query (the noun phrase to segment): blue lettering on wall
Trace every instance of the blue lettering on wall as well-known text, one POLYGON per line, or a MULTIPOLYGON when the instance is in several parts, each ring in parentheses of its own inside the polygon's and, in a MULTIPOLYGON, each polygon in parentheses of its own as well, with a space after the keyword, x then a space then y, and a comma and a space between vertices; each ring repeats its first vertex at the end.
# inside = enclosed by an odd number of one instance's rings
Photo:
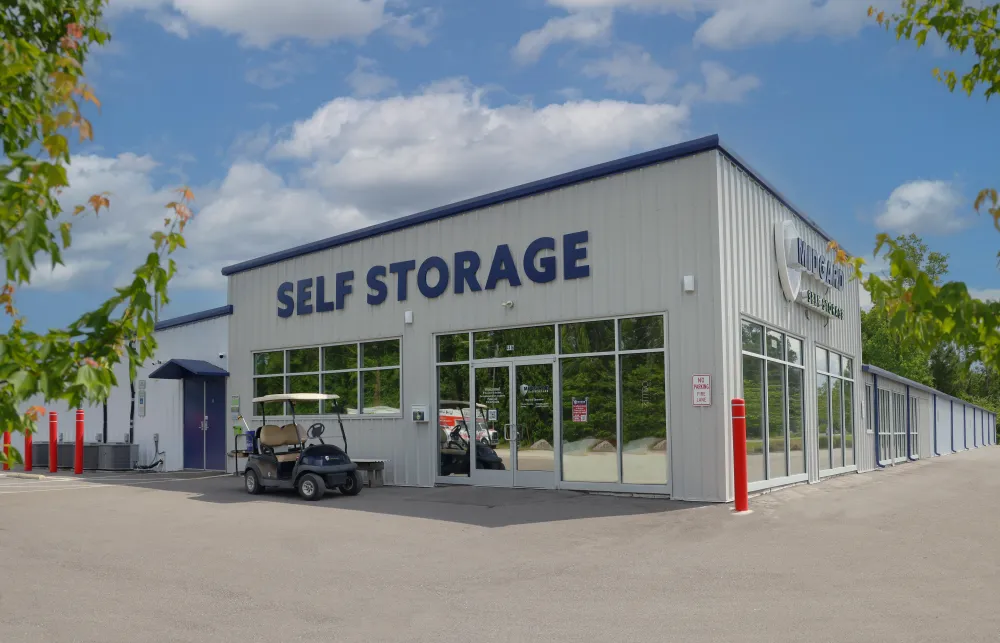
POLYGON ((313 280, 312 278, 297 280, 296 292, 297 290, 296 305, 296 314, 301 315, 311 314, 314 310, 311 301, 312 294, 311 291, 313 280))
POLYGON ((556 258, 552 256, 543 257, 538 262, 538 269, 535 265, 536 256, 543 250, 555 250, 556 246, 555 238, 550 237, 541 237, 528 245, 524 258, 524 272, 529 279, 536 283, 547 283, 556 280, 557 264, 556 258))
POLYGON ((477 274, 481 264, 479 255, 474 251, 460 251, 455 253, 454 293, 463 294, 467 283, 471 292, 477 292, 481 290, 477 274))
POLYGON ((417 275, 417 282, 418 288, 422 295, 431 299, 436 298, 446 291, 449 283, 449 269, 445 260, 440 257, 433 256, 426 259, 421 265, 417 275), (430 286, 428 282, 428 274, 431 270, 435 270, 439 273, 436 285, 430 286))
POLYGON ((514 260, 509 247, 506 243, 497 247, 486 283, 486 290, 494 290, 499 280, 506 279, 512 287, 516 287, 521 285, 514 260))
POLYGON ((353 287, 348 283, 354 279, 354 271, 347 271, 338 273, 337 272, 336 279, 337 283, 336 288, 336 301, 337 309, 343 309, 345 305, 345 299, 347 295, 353 292, 353 287))
POLYGON ((589 265, 586 264, 580 265, 579 262, 587 258, 587 249, 578 247, 589 240, 589 235, 588 231, 582 231, 580 232, 565 234, 563 238, 564 274, 564 279, 576 279, 589 277, 590 271, 589 265))
MULTIPOLYGON (((508 243, 496 246, 484 287, 480 282, 479 271, 482 266, 480 254, 470 250, 455 252, 453 265, 437 255, 423 259, 418 271, 416 260, 401 261, 369 268, 366 275, 368 305, 380 305, 388 299, 390 287, 385 281, 389 274, 396 275, 396 297, 399 302, 407 301, 409 273, 416 271, 417 290, 426 298, 435 299, 445 293, 453 279, 455 294, 496 289, 500 282, 506 280, 511 287, 520 287, 522 283, 517 262, 508 243)), ((335 273, 334 301, 328 300, 324 275, 280 283, 277 290, 278 316, 282 318, 344 309, 353 291, 354 270, 335 273)), ((557 280, 559 263, 556 237, 540 237, 527 244, 520 267, 529 281, 536 284, 546 284, 557 280)), ((588 250, 589 231, 580 231, 562 235, 562 280, 589 278, 588 250)), ((843 270, 807 245, 799 244, 798 262, 835 287, 843 278, 843 270)))
POLYGON ((408 261, 398 262, 390 264, 389 269, 390 273, 398 274, 397 287, 397 301, 406 301, 407 297, 408 273, 416 268, 416 263, 414 259, 408 261))
POLYGON ((388 294, 388 286, 380 279, 386 277, 386 270, 385 266, 377 265, 368 270, 367 277, 367 285, 375 293, 369 293, 367 297, 367 302, 371 305, 378 305, 384 302, 388 294))
POLYGON ((277 290, 278 310, 278 316, 282 318, 288 318, 293 314, 295 305, 291 294, 294 289, 294 285, 290 282, 285 282, 280 284, 277 290))
POLYGON ((335 306, 334 302, 325 300, 325 276, 316 276, 316 301, 315 308, 316 312, 327 312, 335 310, 335 306))

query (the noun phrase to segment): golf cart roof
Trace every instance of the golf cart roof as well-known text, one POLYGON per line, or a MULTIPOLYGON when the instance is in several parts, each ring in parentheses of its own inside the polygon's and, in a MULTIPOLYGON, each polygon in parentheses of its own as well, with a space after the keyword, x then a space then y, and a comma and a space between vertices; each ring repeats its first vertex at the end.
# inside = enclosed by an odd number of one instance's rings
MULTIPOLYGON (((453 406, 462 408, 469 407, 470 403, 467 401, 445 400, 441 400, 439 403, 440 406, 445 407, 449 407, 453 406)), ((488 408, 485 404, 477 403, 476 407, 480 409, 486 409, 488 408)))
POLYGON ((340 399, 338 395, 334 394, 306 393, 285 393, 281 394, 271 394, 251 399, 253 403, 270 402, 281 402, 285 401, 298 402, 308 402, 340 399))

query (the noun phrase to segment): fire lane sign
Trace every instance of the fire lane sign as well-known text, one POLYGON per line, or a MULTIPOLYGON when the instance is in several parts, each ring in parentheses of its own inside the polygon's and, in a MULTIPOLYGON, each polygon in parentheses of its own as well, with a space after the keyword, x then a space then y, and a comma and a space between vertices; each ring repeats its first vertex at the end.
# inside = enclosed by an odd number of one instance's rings
POLYGON ((694 407, 704 407, 711 406, 711 375, 694 375, 692 383, 692 402, 694 407))

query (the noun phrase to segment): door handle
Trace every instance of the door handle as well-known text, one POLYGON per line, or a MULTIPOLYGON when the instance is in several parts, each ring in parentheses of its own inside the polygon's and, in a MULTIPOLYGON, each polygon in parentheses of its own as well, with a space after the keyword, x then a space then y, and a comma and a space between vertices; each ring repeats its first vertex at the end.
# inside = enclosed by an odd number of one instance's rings
POLYGON ((509 424, 505 424, 503 428, 504 432, 504 439, 509 442, 510 442, 511 438, 511 425, 509 424))

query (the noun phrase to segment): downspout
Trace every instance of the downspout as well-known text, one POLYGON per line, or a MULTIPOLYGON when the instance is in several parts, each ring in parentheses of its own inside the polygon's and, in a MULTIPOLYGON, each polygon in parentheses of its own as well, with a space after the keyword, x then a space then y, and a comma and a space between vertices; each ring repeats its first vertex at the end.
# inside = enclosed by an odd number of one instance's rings
POLYGON ((879 431, 880 427, 879 418, 879 401, 878 378, 876 374, 872 373, 873 379, 873 395, 874 401, 873 405, 874 411, 874 419, 873 417, 875 432, 875 463, 877 468, 884 468, 880 461, 880 435, 879 431))
POLYGON ((103 403, 103 435, 102 442, 107 445, 108 437, 108 408, 107 399, 103 403))
POLYGON ((951 447, 952 453, 957 453, 954 447, 954 416, 953 409, 954 401, 953 399, 948 402, 950 402, 951 428, 951 447))
POLYGON ((906 396, 906 411, 907 433, 907 459, 910 461, 914 461, 917 459, 913 457, 912 450, 912 437, 911 410, 910 387, 907 383, 905 392, 906 396))
POLYGON ((974 442, 974 448, 978 448, 978 436, 976 432, 976 413, 974 410, 973 417, 973 427, 972 427, 974 442))
POLYGON ((934 414, 933 423, 933 451, 935 456, 941 456, 937 449, 937 398, 936 394, 933 394, 933 416, 934 414))
POLYGON ((968 450, 967 437, 968 432, 967 421, 967 406, 963 404, 963 442, 965 450, 968 450))

